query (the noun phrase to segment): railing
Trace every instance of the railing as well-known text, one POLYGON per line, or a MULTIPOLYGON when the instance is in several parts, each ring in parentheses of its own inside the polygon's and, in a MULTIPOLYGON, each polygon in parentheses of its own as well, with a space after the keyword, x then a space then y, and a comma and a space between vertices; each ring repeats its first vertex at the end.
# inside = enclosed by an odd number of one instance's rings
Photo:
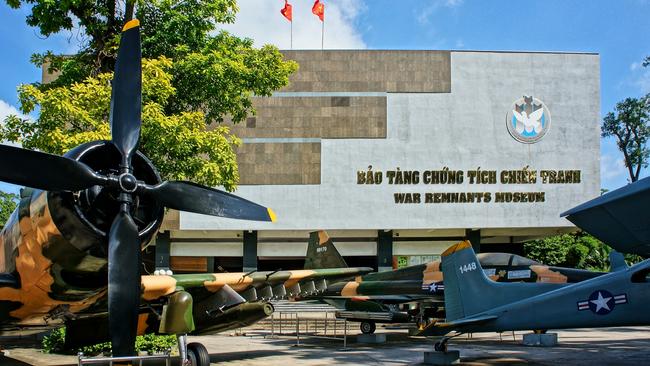
POLYGON ((170 366, 171 360, 171 356, 169 352, 165 354, 161 355, 133 356, 125 357, 85 357, 82 352, 78 354, 78 365, 102 364, 111 366, 115 363, 132 362, 138 362, 139 366, 142 366, 143 361, 161 360, 165 360, 165 366, 170 366))
POLYGON ((316 338, 342 341, 345 349, 347 346, 347 337, 350 326, 346 319, 337 319, 334 311, 307 313, 309 312, 280 311, 282 312, 275 312, 268 318, 256 324, 256 328, 262 328, 267 331, 270 331, 270 337, 279 337, 288 336, 296 338, 296 345, 300 345, 301 338, 316 338))

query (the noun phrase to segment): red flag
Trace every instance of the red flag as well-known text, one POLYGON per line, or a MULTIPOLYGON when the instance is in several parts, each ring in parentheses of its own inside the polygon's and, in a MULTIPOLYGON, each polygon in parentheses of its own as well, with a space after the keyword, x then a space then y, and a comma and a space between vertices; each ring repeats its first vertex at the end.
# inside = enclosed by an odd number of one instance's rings
POLYGON ((288 3, 288 0, 285 0, 285 4, 283 8, 280 11, 283 16, 288 20, 291 22, 292 22, 292 5, 288 3))
POLYGON ((321 0, 316 0, 313 5, 312 9, 312 13, 317 16, 318 16, 321 21, 324 21, 324 4, 319 1, 321 0))

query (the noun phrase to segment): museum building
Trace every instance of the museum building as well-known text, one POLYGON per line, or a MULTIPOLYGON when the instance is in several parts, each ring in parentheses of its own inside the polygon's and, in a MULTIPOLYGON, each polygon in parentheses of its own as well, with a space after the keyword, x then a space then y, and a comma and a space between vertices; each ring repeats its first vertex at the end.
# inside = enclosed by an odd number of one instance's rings
POLYGON ((272 208, 279 219, 274 223, 232 220, 170 211, 156 241, 156 264, 177 271, 239 271, 301 268, 310 231, 326 229, 349 265, 374 267, 381 270, 415 264, 437 258, 450 244, 468 238, 477 250, 520 252, 522 241, 571 231, 576 228, 559 213, 600 194, 599 55, 588 53, 348 50, 313 50, 305 51, 282 51, 287 59, 297 60, 299 67, 288 86, 269 97, 253 99, 257 113, 231 128, 244 141, 237 154, 241 181, 235 194, 272 208))

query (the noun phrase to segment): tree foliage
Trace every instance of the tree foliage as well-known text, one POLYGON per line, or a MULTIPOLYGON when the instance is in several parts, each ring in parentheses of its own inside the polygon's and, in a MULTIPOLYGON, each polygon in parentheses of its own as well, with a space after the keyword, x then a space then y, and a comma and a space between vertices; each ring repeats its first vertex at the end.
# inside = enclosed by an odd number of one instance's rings
MULTIPOLYGON (((608 271, 610 266, 609 259, 609 254, 612 250, 611 248, 594 237, 584 232, 578 232, 576 233, 566 234, 549 237, 542 239, 525 242, 523 247, 525 256, 532 259, 548 265, 585 269, 603 271, 608 271)), ((627 263, 634 263, 643 259, 635 255, 625 255, 627 263)))
POLYGON ((82 39, 81 50, 78 55, 88 67, 86 71, 96 74, 112 70, 114 62, 121 26, 135 14, 141 20, 145 37, 143 55, 148 58, 154 58, 161 55, 170 56, 167 52, 179 45, 187 45, 194 48, 200 45, 209 37, 208 33, 215 29, 216 24, 233 22, 237 11, 236 0, 130 0, 126 1, 108 0, 85 0, 63 1, 35 0, 6 0, 7 4, 16 10, 23 5, 30 7, 30 13, 26 19, 27 24, 38 29, 42 35, 49 36, 63 31, 78 32, 82 39))
POLYGON ((641 169, 648 167, 648 159, 650 155, 650 151, 646 145, 650 136, 650 97, 647 96, 642 98, 628 98, 616 104, 615 112, 610 112, 604 117, 602 127, 602 137, 615 137, 617 146, 624 156, 626 168, 627 167, 631 182, 637 181, 639 177, 641 169))
POLYGON ((57 80, 48 84, 35 83, 18 87, 22 113, 40 112, 37 120, 31 123, 14 116, 9 116, 0 132, 0 139, 23 143, 24 147, 60 154, 81 143, 109 137, 108 115, 112 74, 122 24, 133 12, 141 21, 143 62, 143 130, 140 150, 153 160, 165 179, 185 179, 208 185, 222 185, 231 191, 237 185, 238 175, 234 151, 239 142, 224 126, 206 128, 209 124, 227 119, 237 123, 254 113, 251 96, 267 96, 287 84, 289 75, 297 69, 296 62, 283 60, 281 53, 273 45, 254 49, 252 40, 239 38, 217 29, 219 23, 233 22, 237 9, 236 0, 155 0, 127 1, 125 9, 120 9, 122 3, 114 0, 85 0, 65 1, 33 0, 6 0, 14 9, 22 5, 32 6, 26 22, 47 36, 62 31, 75 29, 85 36, 81 51, 74 55, 55 55, 51 52, 33 55, 32 60, 37 66, 47 64, 49 69, 58 73, 57 80))
MULTIPOLYGON (((211 186, 222 185, 227 189, 233 189, 239 179, 233 147, 239 145, 239 139, 230 134, 227 126, 209 128, 201 111, 164 114, 170 99, 179 92, 172 86, 170 70, 173 64, 169 59, 162 57, 155 60, 143 60, 143 101, 141 151, 151 159, 165 179, 191 180, 211 186)), ((103 73, 79 83, 42 90, 31 84, 22 85, 18 90, 23 111, 27 114, 40 107, 40 114, 35 121, 28 123, 12 115, 0 129, 0 138, 20 142, 26 148, 40 150, 55 154, 61 154, 86 141, 111 139, 108 119, 111 93, 110 81, 112 73, 103 73)))
POLYGON ((5 225, 11 214, 15 209, 17 205, 18 201, 18 196, 14 194, 0 191, 0 229, 5 225))

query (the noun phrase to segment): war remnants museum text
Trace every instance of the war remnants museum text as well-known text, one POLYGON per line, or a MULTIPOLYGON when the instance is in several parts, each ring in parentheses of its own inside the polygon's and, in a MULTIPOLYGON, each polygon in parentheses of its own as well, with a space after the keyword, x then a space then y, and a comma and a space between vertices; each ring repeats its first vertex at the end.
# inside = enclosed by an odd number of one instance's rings
MULTIPOLYGON (((527 166, 522 169, 514 170, 484 170, 480 168, 469 170, 457 170, 444 167, 440 170, 403 170, 399 168, 384 171, 374 170, 370 165, 367 170, 357 170, 357 185, 380 185, 385 183, 391 185, 423 185, 498 184, 548 184, 581 184, 581 170, 537 170, 531 169, 527 166)), ((448 203, 531 203, 546 202, 546 191, 533 191, 495 192, 481 191, 477 192, 398 192, 393 194, 395 204, 448 203)))

